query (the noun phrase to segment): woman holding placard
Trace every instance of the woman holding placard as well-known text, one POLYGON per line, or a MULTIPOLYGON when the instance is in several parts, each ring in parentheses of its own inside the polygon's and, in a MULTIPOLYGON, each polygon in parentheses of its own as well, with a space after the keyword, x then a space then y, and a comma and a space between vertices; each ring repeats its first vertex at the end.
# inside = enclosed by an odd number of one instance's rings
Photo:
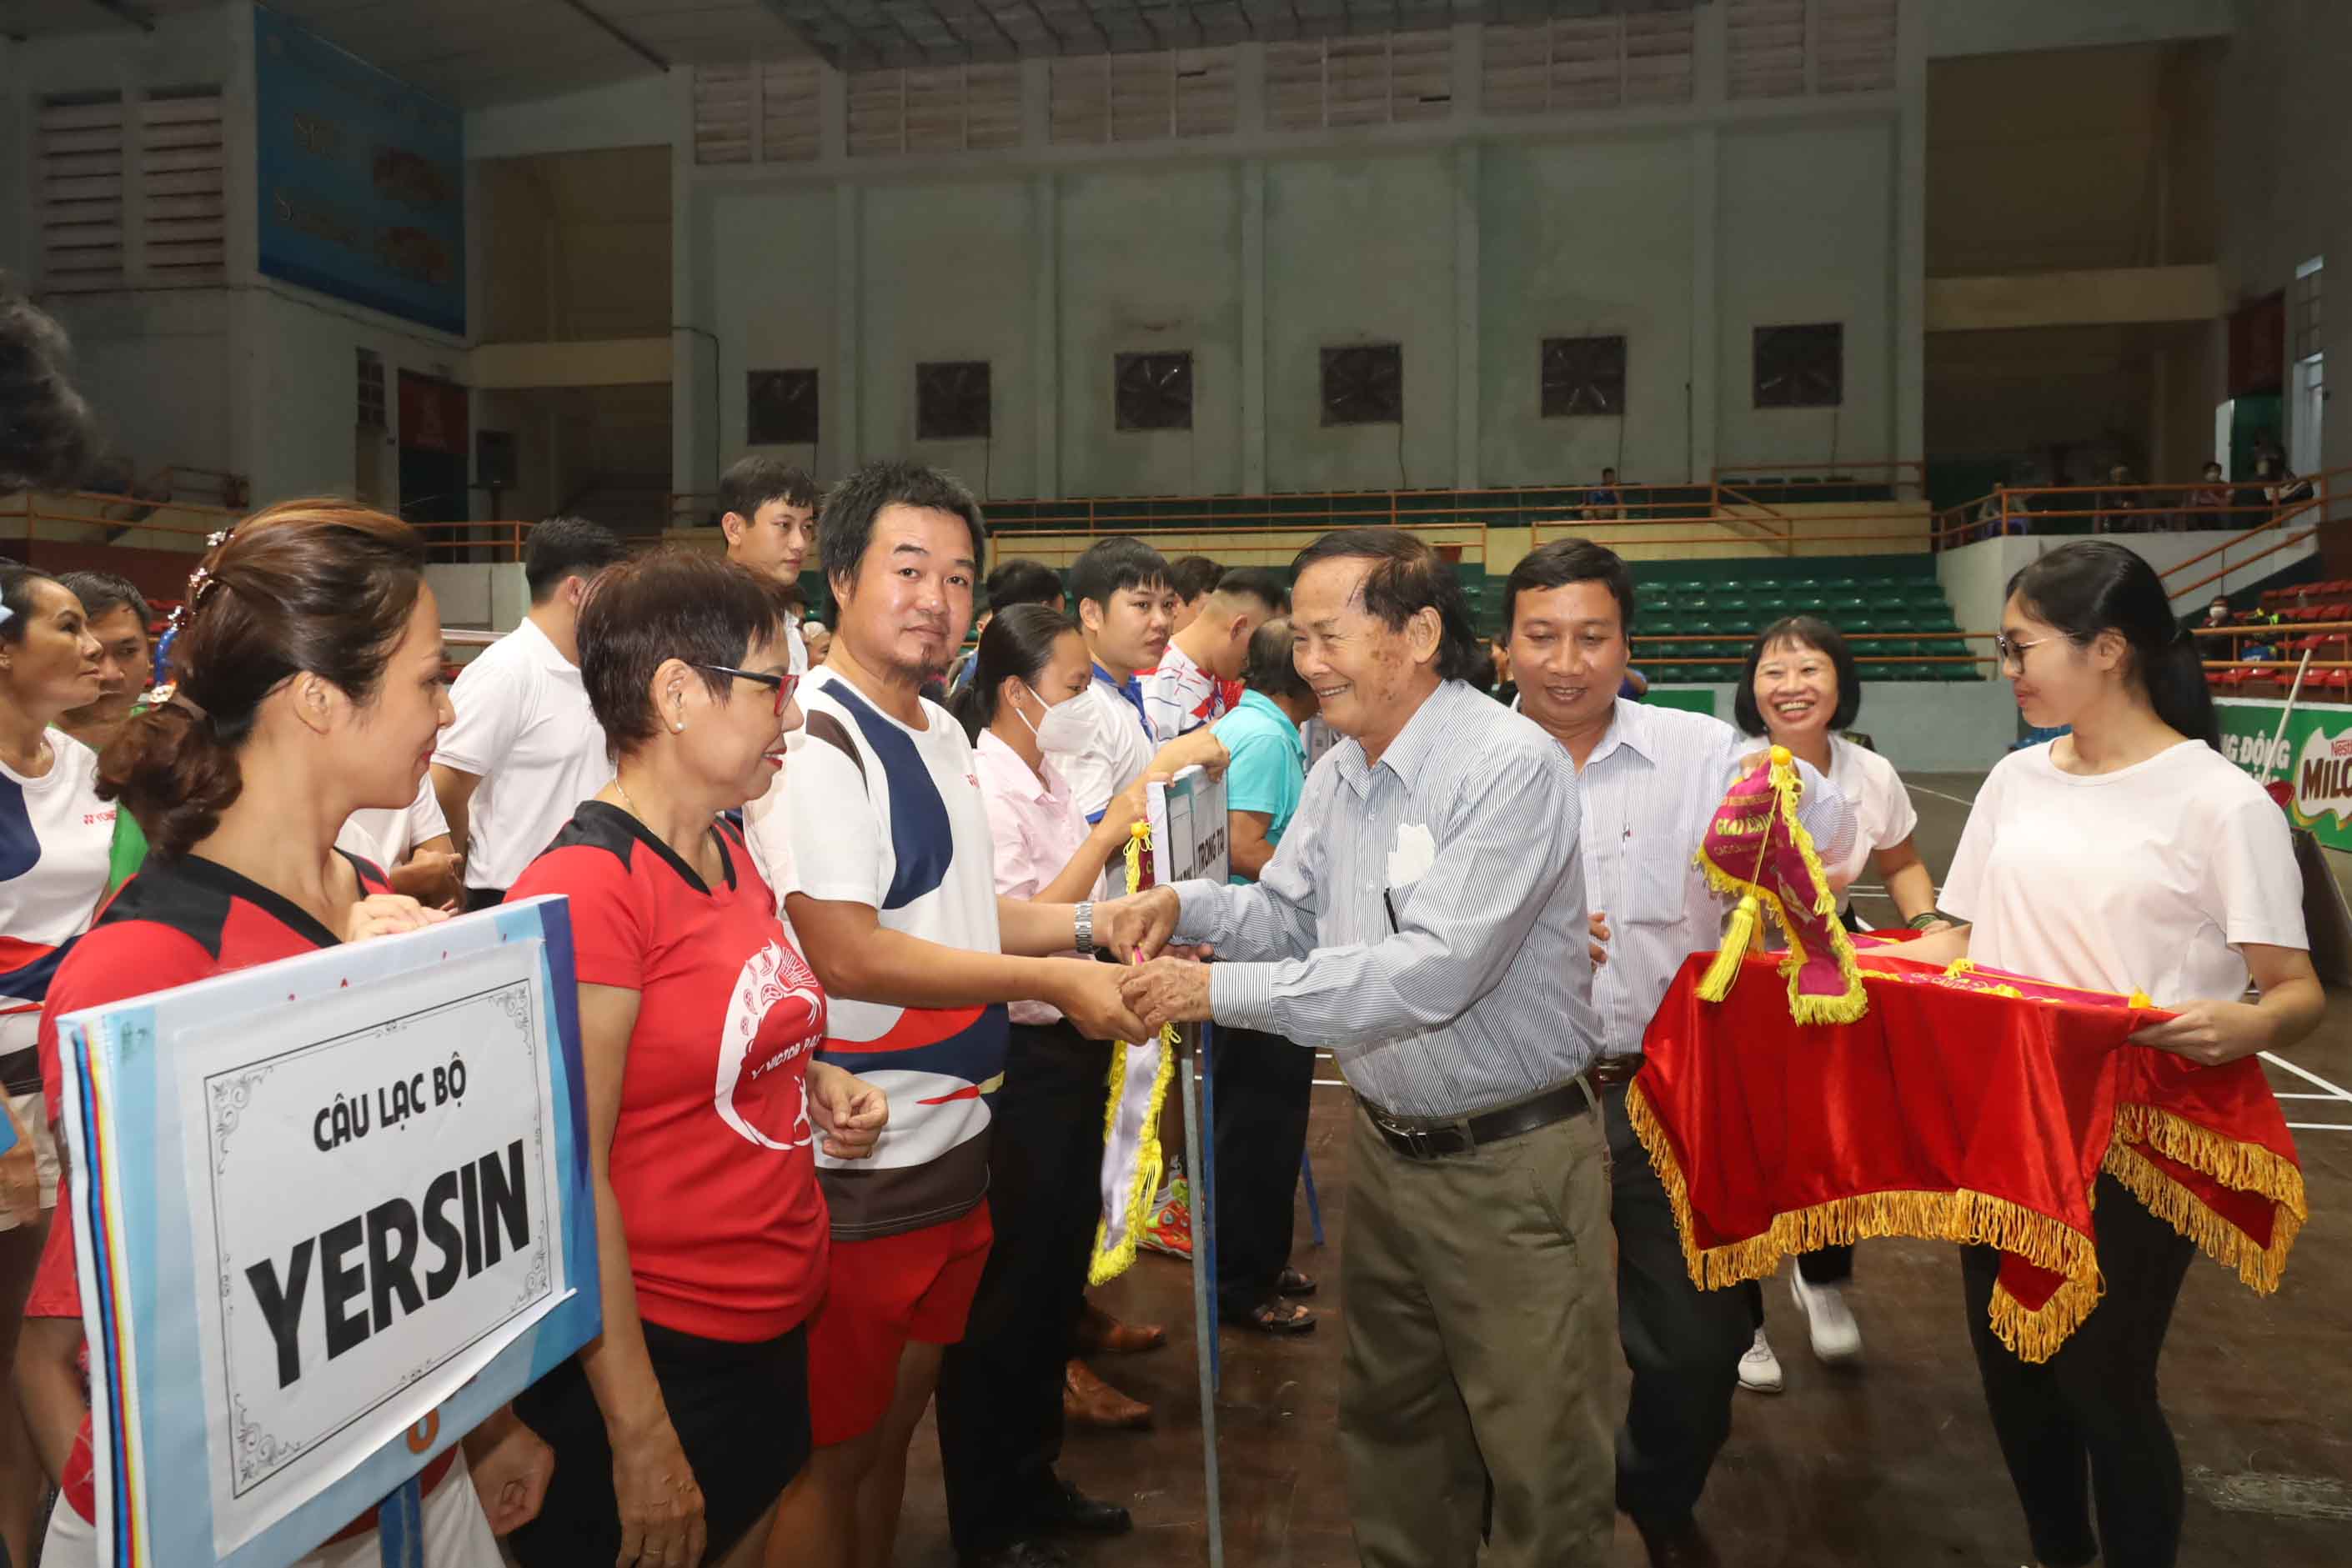
POLYGON ((517 1412, 558 1455, 546 1510, 511 1542, 526 1565, 757 1561, 767 1547, 770 1516, 811 1449, 806 1322, 825 1291, 830 1218, 814 1163, 817 1138, 835 1159, 869 1155, 888 1117, 883 1092, 814 1056, 826 1022, 825 995, 777 916, 775 899, 725 812, 766 794, 784 764, 785 735, 800 724, 785 612, 772 587, 738 566, 682 549, 610 567, 592 586, 578 625, 582 678, 595 716, 617 755, 615 775, 510 888, 509 900, 559 893, 571 900, 604 1312, 602 1335, 516 1400, 517 1412))
MULTIPOLYGON (((59 1115, 57 1016, 339 944, 415 929, 444 917, 389 891, 380 869, 337 851, 336 835, 354 810, 407 805, 424 776, 436 733, 452 716, 441 678, 442 636, 417 536, 402 522, 345 502, 320 499, 275 506, 215 539, 190 582, 168 683, 118 734, 100 759, 98 794, 130 810, 148 838, 152 856, 65 958, 51 987, 38 1043, 50 1120, 59 1115)), ((50 1568, 95 1562, 89 1406, 78 1364, 83 1333, 70 1226, 53 1226, 31 1297, 16 1377, 43 1466, 62 1489, 43 1551, 50 1568)), ((493 1568, 500 1560, 478 1487, 508 1528, 535 1510, 545 1479, 546 1448, 502 1416, 424 1470, 423 1537, 426 1560, 460 1568, 493 1568)), ((341 1568, 377 1563, 382 1552, 372 1510, 303 1561, 341 1568)))

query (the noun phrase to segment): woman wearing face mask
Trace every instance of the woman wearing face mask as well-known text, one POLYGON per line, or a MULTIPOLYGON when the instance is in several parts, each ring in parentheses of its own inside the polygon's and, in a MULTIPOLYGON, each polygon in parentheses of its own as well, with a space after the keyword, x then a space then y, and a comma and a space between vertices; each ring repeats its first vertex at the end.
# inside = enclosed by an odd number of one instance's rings
MULTIPOLYGON (((53 726, 68 711, 91 702, 100 689, 101 653, 75 593, 45 574, 12 563, 0 566, 0 932, 10 939, 11 955, 0 963, 0 1131, 8 1148, 0 1155, 0 1366, 13 1359, 20 1318, 57 1199, 58 1157, 42 1099, 37 1039, 43 1006, 60 959, 89 925, 104 888, 114 808, 96 795, 96 757, 89 747, 53 726)), ((42 1486, 15 1403, 0 1396, 0 1549, 28 1562, 42 1486)))
MULTIPOLYGON (((996 1234, 963 1341, 946 1354, 939 1407, 952 1534, 966 1560, 1014 1547, 1038 1502, 1063 1490, 1052 1469, 1061 1446, 1066 1378, 1093 1375, 1074 1361, 1097 1213, 1104 1100, 1113 1045, 1087 1040, 1051 1006, 1034 1001, 1010 1004, 1011 1039, 990 1156, 990 1201, 996 1234), (970 1418, 985 1411, 986 1429, 970 1418)), ((1113 800, 1099 823, 1090 829, 1050 756, 1083 746, 1088 732, 1076 699, 1091 680, 1091 660, 1079 629, 1066 616, 1043 604, 1018 604, 994 616, 978 643, 973 676, 956 695, 954 712, 975 740, 978 772, 992 837, 996 889, 1002 896, 1051 904, 1087 899, 1145 811, 1143 779, 1113 800)), ((1146 1418, 1150 1410, 1105 1387, 1104 1394, 1146 1418)))
MULTIPOLYGON (((1840 897, 1865 870, 1874 870, 1903 920, 1914 929, 1939 932, 1950 925, 1935 908, 1932 879, 1912 843, 1918 817, 1892 763, 1839 734, 1853 723, 1862 704, 1862 685, 1847 644, 1835 628, 1818 618, 1799 615, 1769 625, 1751 644, 1743 680, 1735 694, 1735 720, 1746 735, 1769 737, 1827 776, 1854 810, 1856 827, 1853 846, 1843 858, 1824 867, 1831 887, 1840 897)), ((1860 1354, 1862 1340, 1843 1295, 1852 1273, 1852 1246, 1832 1246, 1801 1255, 1790 1280, 1793 1297, 1807 1321, 1812 1349, 1824 1363, 1849 1362, 1860 1354)), ((1779 1393, 1783 1385, 1781 1368, 1765 1333, 1762 1287, 1754 1281, 1747 1285, 1756 1335, 1739 1367, 1741 1385, 1756 1393, 1779 1393)), ((1856 922, 1850 904, 1843 916, 1850 929, 1856 922)))
MULTIPOLYGON (((1999 649, 2027 724, 2072 728, 2052 744, 2011 753, 1987 777, 1956 851, 1942 899, 1962 928, 1923 938, 1910 951, 1933 963, 1958 958, 2110 994, 2143 990, 2178 1017, 2136 1033, 2132 1040, 2208 1066, 2294 1045, 2319 1023, 2325 1001, 2308 956, 2299 873, 2284 814, 2251 778, 2223 758, 2198 650, 2175 622, 2164 585, 2144 559, 2106 540, 2081 540, 2051 551, 2011 579, 1999 649)), ((1998 1341, 1988 1315, 2000 1255, 1987 1247, 1963 1249, 1963 1279, 1974 1346, 1992 1421, 2043 1567, 2169 1568, 2179 1559, 2184 1498, 2181 1463, 2158 1393, 2158 1361, 2195 1245, 2107 1174, 2095 1190, 2097 1264, 2105 1291, 2084 1323, 2047 1361, 2027 1365, 1998 1341)))

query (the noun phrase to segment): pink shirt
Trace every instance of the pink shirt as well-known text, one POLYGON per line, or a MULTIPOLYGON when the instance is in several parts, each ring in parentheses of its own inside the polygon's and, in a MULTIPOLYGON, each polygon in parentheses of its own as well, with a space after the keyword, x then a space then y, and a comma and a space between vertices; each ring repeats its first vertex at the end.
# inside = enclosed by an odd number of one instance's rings
MULTIPOLYGON (((1032 899, 1061 873, 1087 841, 1090 831, 1066 784, 1046 762, 1041 778, 1008 745, 991 732, 982 731, 976 746, 976 765, 993 842, 993 872, 997 894, 1007 898, 1032 899)), ((1012 1002, 1007 1011, 1013 1023, 1050 1026, 1063 1018, 1059 1010, 1038 1001, 1012 1002)))

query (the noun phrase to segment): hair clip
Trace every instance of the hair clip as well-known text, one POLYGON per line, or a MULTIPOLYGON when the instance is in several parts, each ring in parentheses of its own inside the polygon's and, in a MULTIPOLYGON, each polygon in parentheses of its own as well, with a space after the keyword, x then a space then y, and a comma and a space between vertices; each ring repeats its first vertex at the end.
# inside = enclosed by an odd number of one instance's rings
POLYGON ((4 604, 0 604, 0 625, 4 625, 14 617, 16 612, 4 604))
POLYGON ((209 716, 207 710, 180 691, 178 681, 162 683, 147 695, 151 707, 172 706, 179 708, 199 722, 208 721, 209 716))
POLYGON ((232 529, 218 529, 208 535, 205 541, 207 549, 217 549, 230 539, 232 529))

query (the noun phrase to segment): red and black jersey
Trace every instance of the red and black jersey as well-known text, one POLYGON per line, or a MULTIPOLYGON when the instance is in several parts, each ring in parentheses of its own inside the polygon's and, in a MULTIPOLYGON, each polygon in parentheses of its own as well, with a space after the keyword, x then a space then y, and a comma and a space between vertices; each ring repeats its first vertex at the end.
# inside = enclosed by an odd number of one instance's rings
POLYGON ((827 1019, 824 993, 777 917, 775 900, 734 828, 719 822, 710 829, 725 883, 713 888, 628 811, 591 800, 510 887, 509 900, 558 893, 568 896, 578 981, 639 992, 608 1162, 643 1318, 703 1338, 747 1343, 779 1337, 809 1317, 824 1292, 830 1223, 816 1172, 804 1078, 827 1019))
MULTIPOLYGON (((191 855, 173 859, 152 858, 105 904, 89 931, 69 951, 51 985, 37 1041, 47 1113, 58 1124, 61 1099, 56 1019, 67 1014, 338 944, 338 936, 289 900, 215 862, 191 855)), ((62 1197, 26 1308, 27 1317, 81 1317, 71 1223, 62 1197)), ((65 1480, 67 1499, 86 1520, 92 1517, 88 1454, 89 1426, 87 1417, 65 1480)), ((363 895, 389 893, 389 883, 377 867, 348 853, 363 895)), ((445 1458, 427 1469, 424 1481, 428 1490, 448 1468, 445 1458)))

